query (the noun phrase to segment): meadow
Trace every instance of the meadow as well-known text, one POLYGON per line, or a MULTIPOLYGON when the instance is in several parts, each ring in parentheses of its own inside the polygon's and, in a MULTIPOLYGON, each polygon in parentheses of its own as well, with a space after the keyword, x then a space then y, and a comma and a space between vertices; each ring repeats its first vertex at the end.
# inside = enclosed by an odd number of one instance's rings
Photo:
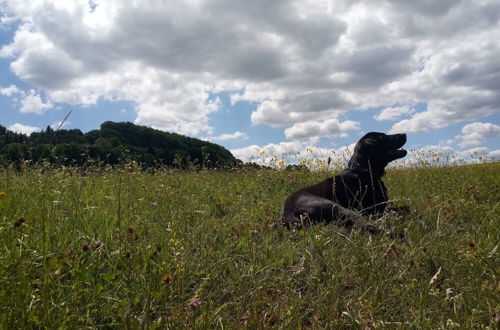
POLYGON ((372 329, 497 328, 500 324, 500 207, 500 163, 454 166, 430 166, 389 169, 385 178, 392 205, 409 205, 412 213, 404 217, 389 213, 373 222, 382 229, 406 231, 406 237, 394 239, 388 235, 372 236, 355 229, 351 231, 332 225, 318 225, 299 230, 289 230, 279 226, 279 213, 283 201, 290 192, 331 175, 332 171, 315 171, 256 169, 237 169, 222 171, 205 169, 196 171, 163 168, 144 172, 131 163, 123 167, 86 169, 71 168, 55 169, 45 166, 16 170, 9 168, 0 169, 0 328, 130 328, 162 329, 167 328, 353 328, 372 329))

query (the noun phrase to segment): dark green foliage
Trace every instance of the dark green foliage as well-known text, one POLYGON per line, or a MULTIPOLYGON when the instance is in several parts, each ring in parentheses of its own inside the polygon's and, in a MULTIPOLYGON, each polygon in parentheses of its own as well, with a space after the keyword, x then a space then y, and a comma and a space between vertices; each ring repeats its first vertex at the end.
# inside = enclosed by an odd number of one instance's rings
POLYGON ((107 121, 102 124, 100 130, 94 130, 84 133, 77 129, 67 130, 54 130, 48 126, 45 131, 32 133, 29 137, 25 135, 12 132, 0 125, 0 164, 14 163, 19 165, 23 160, 38 163, 46 161, 55 165, 82 165, 91 160, 111 165, 132 161, 137 161, 142 167, 148 167, 161 165, 217 167, 233 166, 237 160, 229 151, 218 145, 197 139, 184 136, 178 134, 168 133, 142 126, 138 126, 128 122, 122 123, 107 121))

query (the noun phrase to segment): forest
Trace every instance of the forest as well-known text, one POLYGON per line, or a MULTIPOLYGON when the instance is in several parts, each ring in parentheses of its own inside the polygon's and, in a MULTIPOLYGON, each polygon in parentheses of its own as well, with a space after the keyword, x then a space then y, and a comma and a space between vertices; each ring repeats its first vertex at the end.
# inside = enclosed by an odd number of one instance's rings
POLYGON ((47 162, 56 166, 81 166, 85 164, 94 163, 105 165, 114 165, 132 161, 136 161, 141 167, 164 166, 200 166, 213 168, 230 167, 235 165, 237 161, 229 151, 220 145, 173 133, 169 133, 143 126, 139 126, 129 122, 114 122, 108 121, 101 124, 101 128, 84 133, 78 129, 65 129, 55 130, 49 126, 44 130, 27 135, 13 132, 0 125, 0 165, 28 163, 38 163, 47 162))

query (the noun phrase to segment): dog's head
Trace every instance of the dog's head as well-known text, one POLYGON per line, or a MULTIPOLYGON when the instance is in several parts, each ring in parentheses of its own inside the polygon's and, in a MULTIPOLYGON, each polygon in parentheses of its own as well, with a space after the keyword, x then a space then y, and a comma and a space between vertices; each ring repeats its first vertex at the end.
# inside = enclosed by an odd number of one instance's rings
POLYGON ((406 134, 397 134, 389 135, 377 132, 370 132, 362 137, 356 144, 353 155, 349 162, 349 168, 360 168, 376 170, 382 175, 387 164, 392 161, 406 156, 407 151, 400 148, 407 142, 406 134))

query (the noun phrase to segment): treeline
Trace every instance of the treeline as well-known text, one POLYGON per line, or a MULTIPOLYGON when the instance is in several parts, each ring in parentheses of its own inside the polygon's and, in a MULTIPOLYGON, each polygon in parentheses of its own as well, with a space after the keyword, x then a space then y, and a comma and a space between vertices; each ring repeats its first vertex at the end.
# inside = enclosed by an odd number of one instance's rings
POLYGON ((108 164, 112 165, 134 161, 145 167, 156 166, 188 166, 220 167, 233 166, 239 161, 226 149, 222 146, 197 139, 136 125, 129 122, 114 122, 108 121, 103 123, 99 129, 84 133, 78 129, 64 130, 54 130, 49 126, 44 131, 32 133, 29 136, 13 132, 0 125, 0 165, 19 164, 26 161, 33 163, 49 162, 54 165, 79 166, 90 163, 108 164))

